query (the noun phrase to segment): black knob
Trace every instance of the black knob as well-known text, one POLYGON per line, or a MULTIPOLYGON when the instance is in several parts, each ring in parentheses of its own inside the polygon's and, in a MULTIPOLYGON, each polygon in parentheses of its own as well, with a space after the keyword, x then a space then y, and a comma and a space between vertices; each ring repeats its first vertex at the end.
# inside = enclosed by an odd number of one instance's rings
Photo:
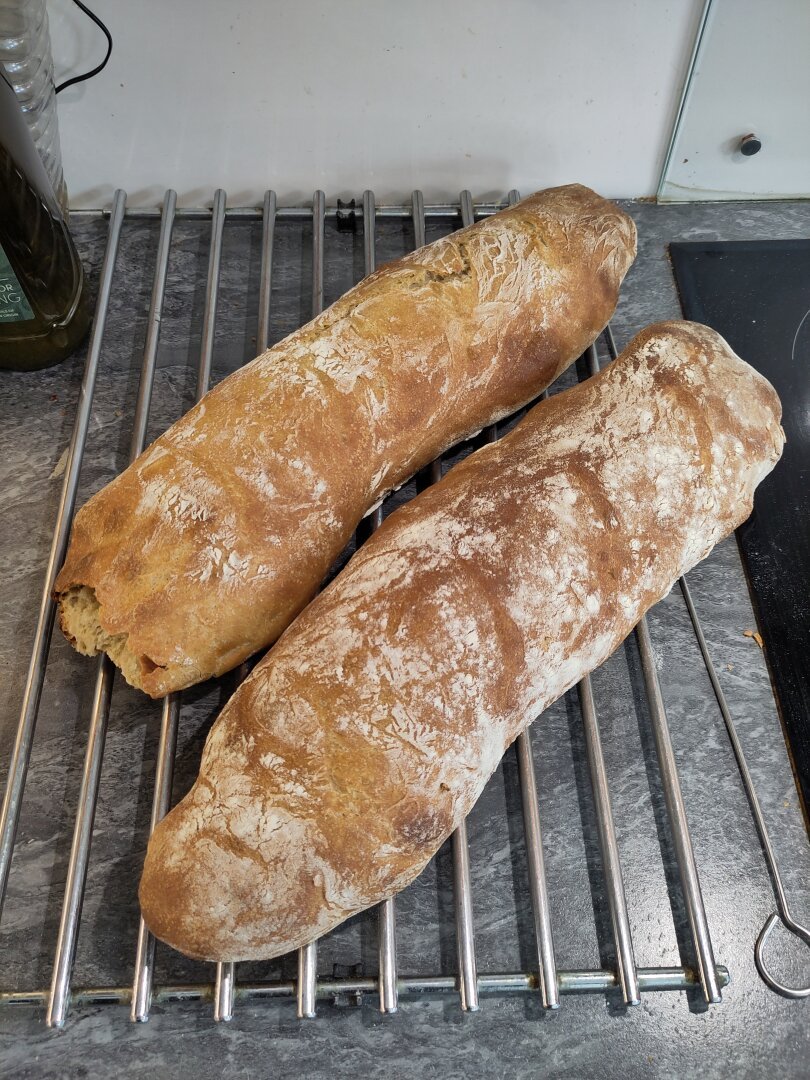
POLYGON ((338 197, 337 204, 336 222, 338 231, 356 231, 357 225, 356 202, 355 198, 345 201, 338 197))
POLYGON ((755 134, 750 133, 743 136, 740 141, 740 151, 744 156, 749 157, 758 153, 762 147, 762 142, 755 134))

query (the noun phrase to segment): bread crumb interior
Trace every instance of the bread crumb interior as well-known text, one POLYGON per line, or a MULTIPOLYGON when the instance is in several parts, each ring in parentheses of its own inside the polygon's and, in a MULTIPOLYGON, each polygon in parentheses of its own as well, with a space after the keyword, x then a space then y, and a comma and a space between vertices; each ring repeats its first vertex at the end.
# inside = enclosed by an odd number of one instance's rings
POLYGON ((149 657, 135 655, 128 646, 128 634, 110 635, 101 625, 99 619, 100 606, 93 589, 85 585, 73 586, 60 596, 62 629, 78 651, 84 655, 92 656, 102 652, 106 653, 121 671, 128 683, 142 690, 141 674, 153 672, 157 666, 149 657))

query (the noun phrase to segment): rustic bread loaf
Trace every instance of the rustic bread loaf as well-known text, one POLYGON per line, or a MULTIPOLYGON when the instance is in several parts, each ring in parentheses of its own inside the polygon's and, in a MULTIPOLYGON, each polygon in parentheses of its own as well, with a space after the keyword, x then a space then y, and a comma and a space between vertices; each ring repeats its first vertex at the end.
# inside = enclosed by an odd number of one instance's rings
POLYGON ((635 228, 628 215, 583 186, 547 190, 377 271, 309 324, 221 383, 77 514, 66 561, 55 583, 63 632, 81 653, 107 652, 132 684, 157 697, 226 671, 276 639, 314 594, 361 518, 390 491, 449 446, 533 399, 589 345, 613 314, 620 284, 635 254, 635 228))
POLYGON ((609 656, 649 607, 751 511, 754 488, 778 460, 784 440, 779 400, 769 383, 736 356, 716 333, 694 323, 664 323, 640 333, 618 359, 595 378, 537 405, 503 441, 478 451, 389 518, 285 634, 228 703, 207 739, 198 780, 186 798, 159 824, 149 844, 140 891, 143 915, 156 936, 192 956, 214 961, 273 957, 317 937, 349 916, 395 893, 413 880, 471 808, 507 746, 546 706, 609 656))

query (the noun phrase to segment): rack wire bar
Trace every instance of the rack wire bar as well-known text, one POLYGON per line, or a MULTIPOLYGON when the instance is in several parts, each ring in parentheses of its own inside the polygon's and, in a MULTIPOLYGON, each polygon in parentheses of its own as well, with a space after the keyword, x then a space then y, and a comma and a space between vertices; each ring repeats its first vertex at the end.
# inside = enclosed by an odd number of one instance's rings
MULTIPOLYGON (((323 309, 324 241, 325 193, 317 189, 314 194, 311 212, 313 233, 312 244, 312 317, 319 315, 323 309)), ((315 1007, 317 992, 317 940, 299 948, 298 954, 297 1013, 299 1019, 311 1018, 315 1017, 315 1007)))
MULTIPOLYGON (((79 927, 106 734, 115 668, 107 654, 101 654, 97 662, 97 674, 81 786, 60 920, 46 1020, 47 1026, 60 1027, 64 1024, 69 1001, 70 981, 79 927)), ((164 199, 156 267, 129 456, 131 463, 144 449, 155 369, 177 193, 169 189, 164 199)))
MULTIPOLYGON (((172 694, 164 702, 161 715, 161 725, 157 753, 155 780, 149 832, 150 837, 159 822, 167 814, 170 807, 174 762, 176 749, 180 709, 179 695, 172 694)), ((147 1022, 150 1012, 155 956, 155 939, 140 916, 133 980, 131 1019, 137 1022, 147 1022)))
POLYGON ((636 629, 636 634, 647 691, 657 756, 684 901, 697 961, 701 986, 706 1003, 721 1002, 721 996, 713 950, 678 772, 646 618, 642 618, 636 629))
MULTIPOLYGON (((196 395, 198 402, 208 390, 213 354, 214 334, 220 274, 222 240, 226 206, 226 194, 223 189, 218 189, 215 196, 204 315, 200 362, 196 395)), ((235 972, 234 963, 218 963, 216 967, 216 985, 214 1017, 217 1021, 230 1020, 233 1012, 233 991, 235 972)))
POLYGON ((126 205, 126 193, 118 188, 114 196, 100 278, 99 291, 61 492, 52 542, 46 567, 34 640, 0 816, 0 916, 6 894, 11 864, 49 653, 56 608, 52 595, 55 578, 64 560, 74 510, 106 323, 115 266, 126 205))
POLYGON ((368 189, 364 191, 362 199, 363 211, 364 270, 364 276, 368 276, 376 270, 376 202, 374 192, 368 189))
POLYGON ((214 1009, 214 1021, 219 1022, 229 1022, 233 1017, 236 981, 235 980, 235 962, 217 962, 215 972, 214 1009))
POLYGON ((536 783, 529 728, 516 739, 524 828, 529 876, 530 892, 539 962, 539 976, 541 999, 544 1008, 557 1009, 560 1004, 553 941, 542 848, 542 839, 536 783))
MULTIPOLYGON (((640 991, 636 968, 620 859, 615 831, 606 770, 590 676, 586 675, 578 685, 589 770, 594 798, 600 849, 605 879, 619 979, 625 1004, 631 1006, 640 1004, 640 991)), ((593 343, 585 353, 589 376, 599 373, 599 362, 596 347, 593 343)))
MULTIPOLYGON (((200 356, 198 364, 195 400, 199 401, 208 390, 213 356, 214 332, 223 234, 227 196, 223 189, 217 189, 214 197, 200 356)), ((170 808, 174 763, 180 712, 180 693, 171 693, 163 700, 149 836, 170 808)), ((151 989, 154 969, 155 941, 141 916, 136 949, 131 1016, 132 1021, 145 1022, 149 1017, 151 989)))
MULTIPOLYGON (((697 961, 702 991, 707 1003, 719 1003, 722 999, 716 972, 716 966, 680 782, 664 703, 654 658, 646 615, 642 617, 635 631, 639 649, 666 808, 671 831, 681 887, 697 961)), ((612 361, 617 357, 618 352, 612 330, 608 323, 604 336, 612 361)), ((599 369, 598 356, 594 348, 593 353, 596 374, 599 369)))
POLYGON ((196 402, 202 399, 209 387, 213 357, 214 339, 224 225, 227 199, 226 192, 221 188, 215 192, 209 253, 200 358, 195 396, 196 402))
POLYGON ((102 655, 97 662, 97 672, 83 772, 58 934, 46 1020, 48 1027, 60 1027, 64 1024, 69 997, 70 977, 74 959, 93 828, 115 667, 106 655, 102 655))
POLYGON ((459 193, 459 211, 462 222, 462 227, 466 228, 474 223, 476 214, 471 192, 466 188, 459 193))
POLYGON ((423 193, 418 189, 413 191, 411 203, 411 215, 413 223, 414 233, 414 244, 416 250, 424 246, 426 242, 426 233, 425 224, 426 210, 424 202, 423 193))
MULTIPOLYGON (((480 1007, 475 949, 469 850, 466 821, 462 821, 452 836, 452 848, 455 915, 461 1006, 464 1011, 477 1011, 480 1007)), ((474 208, 470 191, 465 189, 460 193, 459 202, 462 228, 474 223, 474 208)), ((497 427, 493 426, 486 430, 489 438, 497 438, 497 427)))
MULTIPOLYGON (((268 190, 265 194, 263 206, 263 220, 257 339, 257 353, 263 353, 269 347, 269 325, 272 284, 273 246, 277 205, 277 199, 274 191, 268 190)), ((235 1001, 236 975, 235 962, 223 963, 216 964, 214 1003, 214 1018, 218 1023, 232 1020, 235 1001)), ((244 680, 249 670, 245 663, 237 669, 235 688, 244 680)))
POLYGON ((396 948, 396 912, 394 898, 389 898, 379 906, 379 960, 380 1012, 387 1014, 396 1013, 398 1006, 398 994, 396 948))
POLYGON ((613 934, 616 951, 617 971, 625 1005, 638 1005, 640 1001, 640 990, 635 962, 625 894, 606 771, 590 676, 585 676, 578 685, 589 771, 593 792, 600 849, 613 934))
POLYGON ((473 916, 469 850, 466 821, 462 821, 453 834, 452 841, 453 874, 454 884, 454 903, 459 971, 459 985, 461 1006, 464 1011, 477 1011, 479 1007, 479 991, 474 941, 474 923, 473 916))
MULTIPOLYGON (((538 797, 532 749, 530 728, 526 728, 517 738, 515 743, 518 761, 522 809, 531 901, 538 954, 541 1001, 544 1008, 557 1009, 560 1003, 544 862, 538 797)), ((515 206, 520 200, 520 193, 515 189, 510 189, 507 198, 508 206, 515 206)), ((547 392, 543 391, 541 398, 547 397, 547 392)))
POLYGON ((316 190, 313 197, 313 203, 311 212, 313 232, 312 245, 312 319, 316 317, 322 312, 324 304, 324 232, 325 210, 325 196, 323 191, 316 190))
MULTIPOLYGON (((460 209, 460 213, 463 227, 467 227, 475 223, 475 209, 470 191, 466 189, 461 192, 459 197, 460 209)), ((493 424, 486 428, 484 435, 485 441, 492 442, 497 440, 497 424, 493 424)))
MULTIPOLYGON (((558 970, 557 976, 560 993, 564 995, 590 993, 607 994, 619 988, 618 975, 610 970, 558 970)), ((642 991, 687 991, 700 985, 697 974, 689 968, 678 967, 637 968, 639 985, 642 991)), ((537 992, 538 976, 533 971, 478 975, 480 992, 495 994, 537 992)), ((366 994, 379 994, 379 979, 371 977, 353 977, 345 979, 326 978, 317 980, 316 997, 323 1000, 366 994)), ((454 975, 422 975, 397 979, 399 996, 451 995, 457 993, 457 981, 454 975)), ((90 987, 71 991, 70 1004, 74 1007, 97 1005, 130 1005, 133 988, 128 987, 90 987)), ((261 999, 291 999, 297 995, 297 983, 293 981, 239 983, 235 992, 236 1000, 242 1002, 261 999)), ((216 988, 210 983, 154 986, 153 1004, 164 1005, 174 1001, 212 1001, 216 988)), ((49 990, 0 992, 0 1007, 19 1006, 42 1006, 47 1002, 49 990)), ((727 967, 719 966, 717 970, 721 988, 728 985, 730 977, 727 967)))
MULTIPOLYGON (((380 1011, 385 1014, 392 1014, 397 1011, 398 1003, 396 941, 396 914, 394 898, 388 898, 378 906, 378 951, 380 998, 380 1011)), ((364 275, 368 276, 376 270, 376 228, 375 197, 373 191, 367 189, 363 194, 364 275)), ((370 515, 367 535, 371 535, 383 522, 383 507, 382 502, 370 515)), ((358 544, 362 542, 358 535, 358 544)))
POLYGON ((263 206, 263 224, 259 300, 259 316, 257 338, 257 355, 267 350, 269 342, 269 327, 273 261, 273 249, 277 208, 277 197, 275 191, 269 189, 265 194, 263 206))

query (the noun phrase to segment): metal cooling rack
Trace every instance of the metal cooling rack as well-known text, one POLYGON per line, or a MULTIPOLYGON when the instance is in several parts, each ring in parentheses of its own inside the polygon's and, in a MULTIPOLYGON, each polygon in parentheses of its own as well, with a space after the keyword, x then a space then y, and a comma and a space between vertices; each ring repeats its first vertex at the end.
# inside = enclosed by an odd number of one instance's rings
MULTIPOLYGON (((129 1006, 132 1021, 146 1021, 153 1004, 189 999, 212 1004, 214 1020, 229 1021, 237 1003, 248 999, 295 998, 299 1018, 315 1016, 317 1000, 376 994, 383 1013, 397 1011, 399 996, 430 993, 457 995, 462 1010, 477 1011, 481 995, 493 992, 538 993, 545 1009, 558 1009, 562 994, 619 990, 626 1006, 637 1005, 645 991, 700 989, 707 1003, 718 1002, 730 976, 715 961, 666 714, 645 619, 641 619, 637 635, 668 818, 697 967, 636 967, 597 714, 588 676, 578 685, 586 748, 616 960, 616 970, 559 970, 556 965, 544 866, 540 818, 529 730, 516 740, 537 957, 536 970, 483 975, 477 972, 467 836, 464 823, 452 837, 454 905, 458 954, 456 972, 401 978, 397 972, 395 898, 382 904, 379 911, 379 977, 323 978, 317 974, 317 942, 299 950, 296 980, 240 983, 234 964, 218 964, 210 983, 154 985, 155 941, 141 919, 130 986, 72 988, 71 978, 89 859, 115 669, 105 655, 99 658, 80 790, 50 987, 28 992, 0 992, 0 1004, 44 1005, 49 1026, 63 1026, 71 1005, 110 1003, 129 1006)), ((43 590, 33 647, 0 820, 0 912, 6 894, 55 616, 52 588, 67 547, 103 342, 123 218, 160 216, 160 231, 142 367, 130 446, 130 461, 144 449, 161 322, 173 226, 176 218, 206 218, 212 223, 196 397, 206 393, 211 373, 223 232, 227 217, 263 219, 257 352, 268 345, 275 220, 279 218, 312 219, 312 315, 323 308, 324 218, 355 212, 341 203, 327 207, 323 191, 316 191, 311 208, 278 207, 275 192, 267 191, 262 208, 227 210, 225 191, 216 191, 212 210, 177 210, 175 192, 167 190, 161 210, 126 211, 126 194, 119 189, 113 199, 97 305, 43 590)), ((376 206, 373 192, 366 191, 361 202, 366 274, 375 269, 375 223, 379 217, 411 218, 416 246, 424 245, 426 217, 451 217, 464 226, 497 211, 503 204, 473 204, 470 191, 462 191, 457 204, 425 206, 421 192, 414 191, 410 206, 376 206)), ((182 696, 173 693, 163 701, 150 829, 167 813, 169 807, 182 696)), ((586 353, 590 375, 600 367, 594 346, 586 353)), ((431 484, 441 477, 440 459, 426 473, 431 484)), ((368 533, 382 521, 382 509, 372 514, 368 533)), ((612 358, 617 354, 609 326, 605 338, 612 358)), ((489 441, 499 436, 494 426, 485 433, 489 441)), ((517 202, 519 193, 511 190, 506 204, 517 202)))

